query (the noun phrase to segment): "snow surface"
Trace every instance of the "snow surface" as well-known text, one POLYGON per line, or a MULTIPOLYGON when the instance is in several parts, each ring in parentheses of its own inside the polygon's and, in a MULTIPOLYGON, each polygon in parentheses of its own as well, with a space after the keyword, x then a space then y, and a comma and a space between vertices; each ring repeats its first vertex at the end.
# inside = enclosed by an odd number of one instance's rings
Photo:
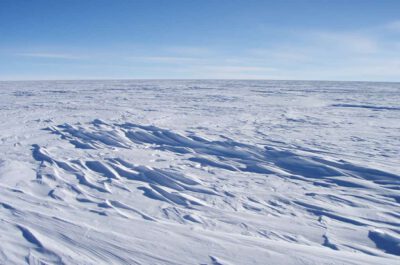
POLYGON ((0 82, 0 264, 319 264, 400 264, 400 84, 388 83, 270 81, 80 81, 0 82))

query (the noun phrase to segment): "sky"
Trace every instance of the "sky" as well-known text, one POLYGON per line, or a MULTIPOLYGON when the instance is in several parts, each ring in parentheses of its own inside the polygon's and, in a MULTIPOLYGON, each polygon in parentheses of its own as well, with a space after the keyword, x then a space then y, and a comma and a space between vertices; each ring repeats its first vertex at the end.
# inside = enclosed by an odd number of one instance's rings
POLYGON ((109 79, 264 79, 311 80, 400 81, 400 0, 292 0, 261 1, 253 0, 180 0, 145 0, 0 0, 0 80, 109 79))

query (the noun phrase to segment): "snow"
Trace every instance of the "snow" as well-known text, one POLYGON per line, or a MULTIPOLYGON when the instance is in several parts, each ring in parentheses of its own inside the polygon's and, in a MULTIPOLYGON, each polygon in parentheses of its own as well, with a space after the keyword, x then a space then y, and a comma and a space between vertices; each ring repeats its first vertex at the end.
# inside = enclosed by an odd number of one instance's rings
POLYGON ((400 264, 400 166, 400 83, 384 83, 295 81, 163 80, 57 81, 0 82, 0 264, 324 264, 400 264))

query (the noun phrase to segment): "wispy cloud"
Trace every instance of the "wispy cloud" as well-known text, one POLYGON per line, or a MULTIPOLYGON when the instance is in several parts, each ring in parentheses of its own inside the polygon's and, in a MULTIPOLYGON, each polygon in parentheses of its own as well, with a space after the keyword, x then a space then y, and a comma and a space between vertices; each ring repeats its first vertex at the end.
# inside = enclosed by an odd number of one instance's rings
POLYGON ((386 29, 390 30, 399 31, 400 33, 400 20, 396 20, 398 21, 393 21, 386 24, 385 27, 386 29))
POLYGON ((207 66, 203 68, 206 70, 212 71, 218 74, 219 73, 229 74, 246 73, 267 73, 272 71, 276 71, 276 69, 274 68, 263 67, 249 66, 229 66, 224 65, 220 66, 207 66))
POLYGON ((248 66, 230 65, 205 65, 203 66, 195 67, 189 70, 195 78, 204 78, 227 79, 270 79, 272 75, 277 69, 265 67, 248 66))
POLYGON ((306 61, 310 59, 309 55, 306 54, 304 50, 298 48, 300 47, 292 46, 285 45, 281 46, 269 48, 261 48, 251 49, 247 50, 247 52, 252 61, 265 61, 272 62, 270 61, 277 62, 275 61, 284 62, 288 62, 293 63, 298 62, 302 62, 306 61))
POLYGON ((131 61, 141 62, 162 63, 174 64, 189 63, 197 63, 205 60, 201 58, 189 57, 169 56, 139 56, 137 57, 128 57, 127 59, 131 61))
POLYGON ((164 48, 165 52, 176 55, 193 57, 204 56, 208 55, 213 54, 213 50, 207 47, 191 46, 170 46, 164 48))
POLYGON ((34 53, 28 52, 30 53, 18 53, 14 55, 25 57, 41 58, 46 59, 62 59, 73 60, 85 58, 83 56, 79 56, 71 54, 61 53, 55 53, 37 52, 32 52, 34 53))
POLYGON ((310 39, 312 43, 316 48, 321 47, 329 48, 330 51, 339 50, 346 52, 357 53, 362 53, 366 54, 373 53, 377 52, 379 48, 378 43, 374 36, 361 34, 357 32, 328 32, 316 32, 312 34, 310 39))

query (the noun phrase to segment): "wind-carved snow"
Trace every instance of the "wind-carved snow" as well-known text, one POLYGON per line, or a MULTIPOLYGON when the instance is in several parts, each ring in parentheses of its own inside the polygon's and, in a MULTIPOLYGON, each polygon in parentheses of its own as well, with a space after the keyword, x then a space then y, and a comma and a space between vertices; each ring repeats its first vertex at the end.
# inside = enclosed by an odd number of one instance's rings
MULTIPOLYGON (((28 90, 19 83, 3 83, 11 89, 7 97, 22 98, 13 107, 2 101, 2 120, 7 124, 2 126, 0 176, 0 233, 3 244, 0 248, 0 263, 15 264, 206 264, 397 264, 400 253, 400 176, 396 159, 396 149, 399 145, 398 132, 394 121, 399 113, 399 107, 382 101, 378 104, 355 100, 361 92, 356 88, 369 83, 346 83, 348 97, 337 103, 336 95, 345 89, 335 83, 301 82, 258 82, 198 81, 94 82, 27 83, 28 90), (341 112, 359 116, 371 131, 347 135, 347 131, 356 121, 341 112), (15 113, 21 122, 13 123, 9 113, 15 113), (298 102, 290 102, 294 95, 302 99, 298 102), (384 120, 385 124, 379 128, 373 126, 384 120), (319 98, 333 97, 333 101, 324 101, 319 98), (358 149, 361 142, 368 150, 358 149), (314 90, 303 87, 316 86, 314 90), (237 87, 247 88, 241 92, 237 87)), ((383 96, 386 92, 399 98, 400 86, 393 83, 394 88, 376 84, 383 96)))

